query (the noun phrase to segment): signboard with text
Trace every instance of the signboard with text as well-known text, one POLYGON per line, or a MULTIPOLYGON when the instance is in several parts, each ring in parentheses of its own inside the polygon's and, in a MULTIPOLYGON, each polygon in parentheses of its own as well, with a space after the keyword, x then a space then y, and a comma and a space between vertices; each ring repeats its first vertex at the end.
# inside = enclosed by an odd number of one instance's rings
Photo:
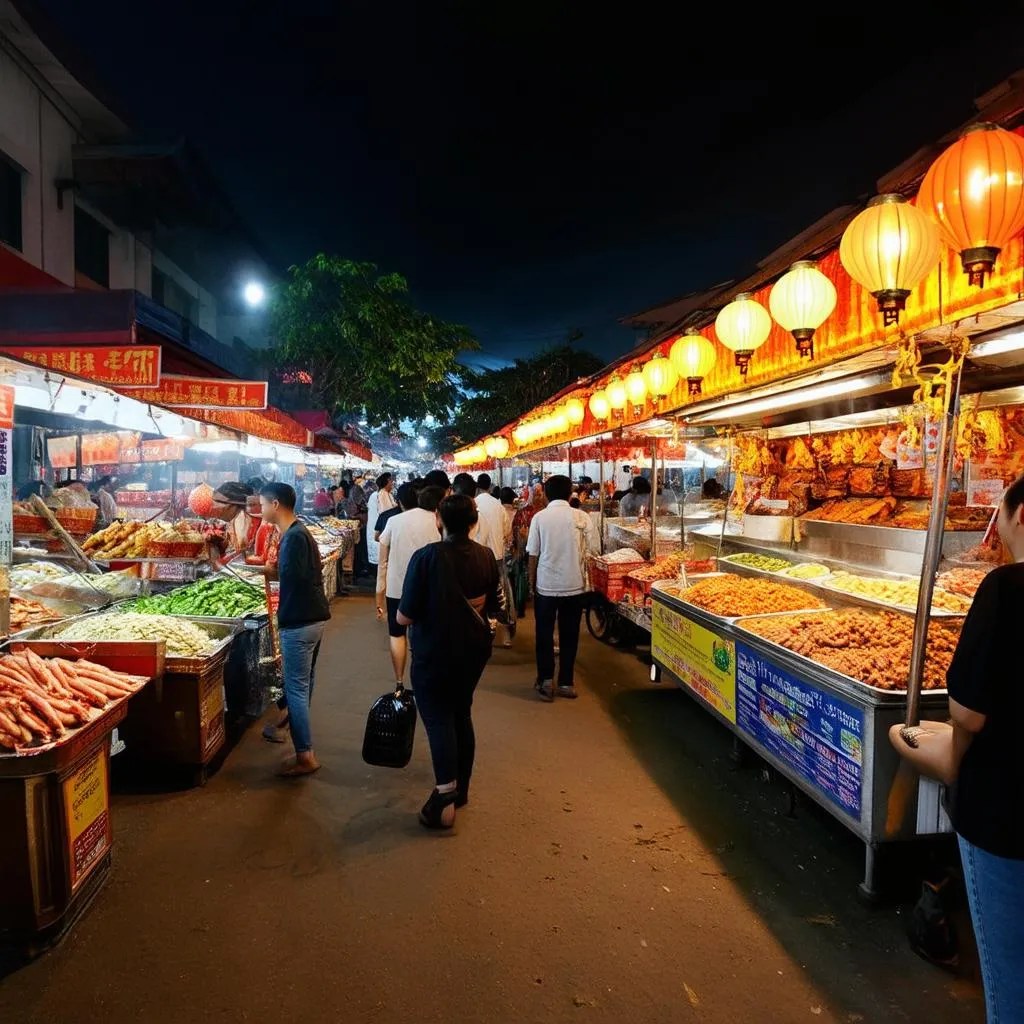
POLYGON ((128 388, 155 389, 160 384, 161 350, 159 345, 130 344, 126 345, 66 346, 0 346, 0 353, 53 371, 72 374, 99 383, 128 388))
POLYGON ((861 709, 794 677, 766 660, 740 642, 736 649, 736 673, 739 728, 855 820, 861 816, 864 714, 861 709))
POLYGON ((76 890, 89 874, 100 862, 112 844, 112 833, 108 804, 107 757, 105 748, 100 746, 88 760, 63 782, 63 793, 70 879, 72 891, 76 890))
POLYGON ((51 467, 55 469, 62 469, 75 468, 77 464, 77 436, 65 436, 63 437, 52 437, 46 439, 47 457, 51 467))
POLYGON ((735 644, 696 623, 662 603, 655 601, 652 606, 652 657, 678 677, 688 688, 732 723, 736 723, 736 681, 735 644))
POLYGON ((146 393, 145 401, 166 407, 187 407, 232 410, 236 409, 259 410, 266 409, 268 402, 268 382, 262 381, 223 379, 169 374, 161 376, 159 387, 146 393))

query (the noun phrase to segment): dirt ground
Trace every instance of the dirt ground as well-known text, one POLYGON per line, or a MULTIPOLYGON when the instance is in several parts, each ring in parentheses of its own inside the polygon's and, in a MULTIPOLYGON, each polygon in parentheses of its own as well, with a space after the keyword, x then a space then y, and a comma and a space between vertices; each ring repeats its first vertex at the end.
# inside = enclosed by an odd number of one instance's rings
POLYGON ((368 768, 359 758, 365 712, 390 679, 384 629, 374 621, 370 597, 357 595, 335 602, 314 700, 314 730, 323 771, 313 779, 281 783, 271 773, 282 752, 250 727, 205 789, 114 796, 115 858, 111 880, 60 947, 0 981, 0 1022, 7 1024, 266 1022, 618 1022, 981 1021, 978 987, 923 964, 907 949, 900 906, 866 909, 854 896, 862 868, 862 847, 818 810, 802 805, 789 817, 784 788, 757 767, 735 767, 728 733, 675 686, 652 686, 638 657, 585 639, 578 664, 579 701, 543 705, 533 698, 532 634, 527 623, 511 651, 497 650, 477 696, 478 766, 471 801, 452 835, 425 834, 414 815, 432 785, 425 736, 419 731, 413 763, 403 771, 368 768))

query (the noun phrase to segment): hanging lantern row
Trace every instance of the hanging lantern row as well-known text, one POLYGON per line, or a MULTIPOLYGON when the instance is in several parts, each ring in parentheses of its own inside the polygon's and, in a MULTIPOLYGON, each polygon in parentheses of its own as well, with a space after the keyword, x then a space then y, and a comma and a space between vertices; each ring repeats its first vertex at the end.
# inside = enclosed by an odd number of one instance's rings
MULTIPOLYGON (((931 165, 921 185, 916 206, 897 193, 877 196, 849 223, 840 241, 839 258, 849 275, 876 299, 886 327, 896 322, 914 288, 932 271, 938 259, 941 238, 958 251, 971 284, 982 286, 1002 248, 1024 228, 1024 138, 988 123, 973 125, 931 165)), ((644 365, 633 364, 625 378, 616 373, 585 401, 575 396, 549 414, 521 422, 511 433, 519 448, 539 439, 561 434, 583 422, 586 407, 597 423, 623 417, 628 404, 640 416, 648 400, 658 404, 685 378, 690 397, 702 394, 702 382, 716 363, 714 343, 691 327, 673 343, 667 357, 658 353, 644 365)), ((738 294, 715 318, 715 333, 723 345, 734 353, 735 363, 745 378, 754 353, 768 340, 773 320, 793 335, 800 356, 814 358, 814 334, 833 312, 837 302, 836 287, 812 260, 796 262, 770 289, 767 310, 748 293, 738 294)), ((506 455, 509 441, 497 436, 465 452, 495 457, 503 442, 506 455)))

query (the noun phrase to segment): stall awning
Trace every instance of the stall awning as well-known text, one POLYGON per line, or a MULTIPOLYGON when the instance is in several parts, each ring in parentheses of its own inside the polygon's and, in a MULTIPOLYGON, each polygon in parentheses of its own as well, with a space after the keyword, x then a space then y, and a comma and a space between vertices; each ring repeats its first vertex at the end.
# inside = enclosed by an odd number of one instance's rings
POLYGON ((328 441, 334 446, 334 450, 347 453, 368 462, 373 458, 372 449, 361 442, 351 438, 333 427, 330 415, 326 410, 300 410, 289 413, 292 417, 307 428, 319 439, 328 441))
POLYGON ((59 289, 63 287, 60 281, 36 267, 5 246, 0 245, 0 289, 6 290, 39 289, 59 289))

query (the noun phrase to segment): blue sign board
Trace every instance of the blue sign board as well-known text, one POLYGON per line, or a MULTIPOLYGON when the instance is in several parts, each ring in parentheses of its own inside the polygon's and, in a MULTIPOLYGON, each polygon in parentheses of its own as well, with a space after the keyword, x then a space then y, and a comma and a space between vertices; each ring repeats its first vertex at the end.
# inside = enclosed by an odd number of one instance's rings
POLYGON ((736 681, 737 725, 781 762, 854 818, 860 819, 862 788, 862 757, 864 718, 862 710, 785 672, 742 643, 736 643, 736 681))

